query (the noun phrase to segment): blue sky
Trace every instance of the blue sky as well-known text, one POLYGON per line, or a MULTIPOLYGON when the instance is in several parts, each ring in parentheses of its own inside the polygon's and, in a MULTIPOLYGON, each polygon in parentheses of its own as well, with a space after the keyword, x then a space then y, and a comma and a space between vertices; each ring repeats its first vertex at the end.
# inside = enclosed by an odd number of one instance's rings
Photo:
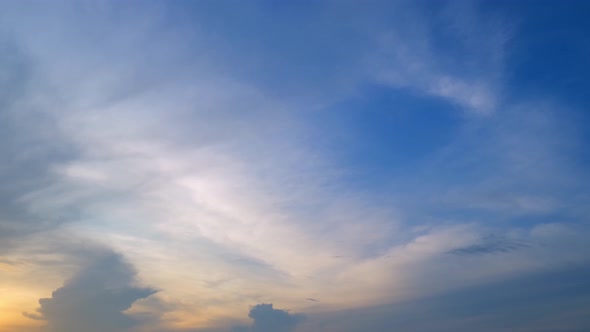
POLYGON ((590 248, 588 90, 586 78, 590 71, 587 13, 590 5, 583 1, 517 1, 106 1, 0 1, 0 286, 0 331, 80 332, 177 332, 442 331, 588 331, 590 248))

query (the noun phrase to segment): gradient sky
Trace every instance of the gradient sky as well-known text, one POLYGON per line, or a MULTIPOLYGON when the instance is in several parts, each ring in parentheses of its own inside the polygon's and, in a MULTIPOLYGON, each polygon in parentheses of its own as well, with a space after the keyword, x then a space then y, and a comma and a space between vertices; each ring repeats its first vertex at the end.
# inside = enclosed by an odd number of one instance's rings
POLYGON ((454 1, 240 1, 236 0, 156 1, 0 1, 0 332, 249 332, 590 331, 590 323, 590 72, 590 1, 454 1))

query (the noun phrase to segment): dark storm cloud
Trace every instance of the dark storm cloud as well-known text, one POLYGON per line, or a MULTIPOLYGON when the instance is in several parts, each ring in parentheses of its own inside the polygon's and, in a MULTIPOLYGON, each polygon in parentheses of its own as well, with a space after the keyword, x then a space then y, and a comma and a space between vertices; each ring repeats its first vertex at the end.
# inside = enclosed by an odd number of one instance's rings
POLYGON ((136 273, 133 267, 123 259, 121 255, 108 251, 103 251, 92 258, 93 262, 82 269, 72 278, 66 281, 63 286, 54 291, 50 298, 43 298, 39 300, 40 306, 35 313, 23 313, 29 318, 47 321, 44 331, 51 332, 114 332, 141 325, 144 319, 124 312, 137 301, 154 294, 157 290, 137 286, 136 273))

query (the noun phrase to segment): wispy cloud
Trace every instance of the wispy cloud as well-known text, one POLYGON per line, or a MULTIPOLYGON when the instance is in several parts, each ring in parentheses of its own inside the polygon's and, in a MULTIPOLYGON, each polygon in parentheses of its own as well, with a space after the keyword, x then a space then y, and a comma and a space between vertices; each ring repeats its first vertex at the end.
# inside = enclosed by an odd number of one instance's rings
POLYGON ((587 306, 589 287, 583 280, 588 277, 588 268, 575 267, 533 273, 476 286, 471 286, 437 295, 400 303, 334 312, 311 312, 308 319, 302 327, 304 331, 313 331, 317 330, 357 332, 370 330, 375 331, 401 330, 414 332, 425 331, 469 331, 476 329, 483 331, 495 331, 503 329, 512 329, 520 331, 541 331, 545 329, 552 331, 581 331, 589 325, 587 306))
POLYGON ((482 16, 475 3, 457 1, 437 11, 431 11, 426 18, 426 12, 418 10, 416 6, 406 4, 395 7, 399 15, 397 22, 387 29, 381 30, 377 35, 379 50, 369 57, 368 63, 376 79, 395 88, 405 88, 413 90, 417 93, 428 95, 446 100, 467 110, 481 115, 493 113, 502 103, 501 79, 503 70, 506 44, 510 38, 512 26, 493 16, 482 16), (455 46, 449 49, 441 45, 451 43, 455 46))

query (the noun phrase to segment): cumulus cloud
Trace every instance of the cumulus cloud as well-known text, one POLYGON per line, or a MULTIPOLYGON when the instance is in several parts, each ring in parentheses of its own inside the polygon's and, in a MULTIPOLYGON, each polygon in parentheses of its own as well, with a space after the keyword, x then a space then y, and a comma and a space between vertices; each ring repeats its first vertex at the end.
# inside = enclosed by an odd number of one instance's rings
POLYGON ((154 294, 157 290, 137 286, 136 273, 133 267, 123 259, 122 255, 108 251, 99 254, 93 258, 93 262, 84 267, 73 277, 65 282, 63 286, 54 291, 50 298, 43 298, 39 300, 40 306, 35 313, 24 313, 24 315, 32 319, 47 321, 44 331, 51 332, 78 332, 82 331, 95 332, 113 332, 120 331, 142 324, 142 317, 125 313, 136 301, 154 294))
POLYGON ((292 314, 285 310, 275 309, 272 304, 258 304, 250 308, 249 316, 253 321, 252 326, 234 326, 231 330, 231 332, 288 332, 293 331, 298 324, 302 321, 304 316, 300 314, 292 314))

